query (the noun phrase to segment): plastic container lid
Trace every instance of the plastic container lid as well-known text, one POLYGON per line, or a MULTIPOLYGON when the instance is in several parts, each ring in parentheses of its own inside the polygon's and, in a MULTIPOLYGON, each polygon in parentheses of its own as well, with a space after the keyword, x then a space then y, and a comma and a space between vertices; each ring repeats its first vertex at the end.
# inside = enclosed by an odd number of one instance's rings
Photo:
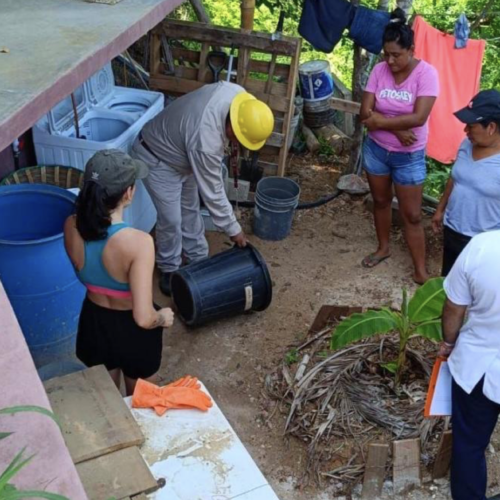
POLYGON ((303 63, 299 67, 299 73, 308 74, 312 74, 326 71, 329 72, 330 70, 330 65, 328 61, 324 60, 315 60, 303 63))

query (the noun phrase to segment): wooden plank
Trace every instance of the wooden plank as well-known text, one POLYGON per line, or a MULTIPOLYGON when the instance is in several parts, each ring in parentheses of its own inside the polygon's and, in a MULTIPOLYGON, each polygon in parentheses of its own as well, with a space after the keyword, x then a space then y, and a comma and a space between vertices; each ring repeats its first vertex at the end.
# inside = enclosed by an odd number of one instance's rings
POLYGON ((202 0, 190 0, 190 2, 196 15, 197 19, 201 22, 206 24, 210 24, 211 22, 210 18, 208 13, 204 7, 202 0))
POLYGON ((356 114, 360 114, 360 107, 361 107, 360 103, 355 102, 336 98, 332 98, 330 101, 331 108, 337 110, 343 111, 347 113, 356 114))
POLYGON ((130 446, 142 444, 145 439, 138 425, 104 366, 97 366, 65 376, 51 379, 43 383, 52 407, 59 420, 65 441, 75 464, 79 463, 104 454, 130 446))
MULTIPOLYGON (((178 94, 186 94, 202 87, 206 83, 184 78, 175 77, 167 75, 155 74, 150 77, 149 84, 152 89, 161 90, 165 92, 172 92, 178 94)), ((290 100, 284 97, 266 94, 260 90, 264 88, 266 82, 258 82, 255 86, 254 83, 258 80, 249 80, 246 89, 258 99, 265 102, 274 111, 284 112, 290 107, 290 100)), ((193 68, 185 68, 186 73, 190 74, 191 70, 197 71, 193 68)))
POLYGON ((432 475, 433 479, 438 479, 446 476, 450 467, 451 462, 452 446, 452 431, 444 431, 441 438, 433 469, 432 475))
POLYGON ((386 467, 389 450, 389 444, 370 444, 368 448, 368 454, 364 476, 362 493, 361 498, 364 500, 372 500, 381 494, 384 482, 386 471, 386 467))
POLYGON ((393 442, 393 476, 394 490, 395 494, 401 494, 414 487, 420 486, 421 482, 420 457, 420 439, 407 439, 393 442))
MULTIPOLYGON (((352 101, 352 93, 344 84, 338 76, 332 71, 332 76, 334 84, 334 97, 346 100, 352 101)), ((346 135, 352 136, 354 132, 354 117, 352 113, 346 113, 344 112, 342 116, 342 128, 346 135)))
MULTIPOLYGON (((293 116, 294 106, 294 99, 296 90, 298 74, 298 69, 300 56, 301 44, 300 40, 296 47, 295 53, 292 57, 290 68, 290 75, 287 83, 288 87, 286 96, 290 103, 288 108, 285 112, 283 123, 283 133, 285 137, 284 145, 281 148, 278 160, 278 176, 285 176, 286 163, 288 154, 288 136, 290 128, 290 123, 293 116)), ((273 90, 276 86, 278 85, 273 85, 273 90)))
POLYGON ((207 42, 211 44, 217 44, 225 47, 229 47, 233 45, 237 47, 244 47, 253 50, 290 56, 294 56, 296 52, 297 47, 300 47, 301 39, 297 37, 292 37, 284 36, 279 40, 272 40, 272 35, 268 33, 256 32, 246 33, 240 29, 216 26, 210 26, 200 23, 172 20, 165 20, 155 28, 154 32, 159 31, 163 29, 167 30, 168 36, 178 40, 186 40, 202 42, 207 42))
MULTIPOLYGON (((198 51, 180 48, 172 48, 171 50, 175 60, 181 58, 185 61, 193 63, 198 63, 200 58, 200 52, 198 51)), ((271 63, 270 62, 251 59, 249 62, 249 71, 251 72, 267 74, 269 73, 271 63)), ((275 75, 283 78, 288 79, 290 72, 290 64, 276 63, 275 70, 275 75)), ((233 57, 233 68, 236 68, 238 64, 238 57, 233 57)))
MULTIPOLYGON (((200 88, 206 83, 190 79, 175 77, 167 75, 156 74, 150 78, 150 88, 168 92, 175 93, 180 95, 191 92, 200 88)), ((268 104, 273 111, 283 112, 287 110, 289 106, 290 100, 285 97, 269 95, 255 89, 263 87, 266 82, 258 82, 258 85, 253 85, 254 80, 249 80, 246 89, 253 94, 257 98, 268 104)), ((193 68, 184 68, 188 72, 193 68)))
POLYGON ((159 72, 161 56, 160 54, 161 46, 161 38, 162 34, 156 34, 152 33, 150 43, 150 74, 154 74, 159 72))
POLYGON ((205 82, 205 78, 208 70, 207 59, 208 54, 210 51, 210 45, 206 43, 202 44, 202 49, 199 55, 199 66, 197 72, 197 80, 200 81, 205 82))
POLYGON ((320 309, 309 330, 308 335, 315 335, 342 318, 354 313, 361 313, 363 309, 359 307, 339 306, 323 305, 320 309))
POLYGON ((142 493, 148 493, 158 489, 158 483, 151 473, 138 448, 134 446, 111 453, 80 463, 76 467, 89 500, 102 500, 112 498, 121 499, 142 493))

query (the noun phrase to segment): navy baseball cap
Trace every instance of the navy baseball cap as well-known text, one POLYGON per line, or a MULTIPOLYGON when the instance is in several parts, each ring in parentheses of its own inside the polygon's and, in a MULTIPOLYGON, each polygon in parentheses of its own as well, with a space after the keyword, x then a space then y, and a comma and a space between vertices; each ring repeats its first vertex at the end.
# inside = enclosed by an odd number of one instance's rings
POLYGON ((488 120, 500 120, 500 92, 494 89, 479 92, 466 107, 454 113, 457 118, 462 122, 466 124, 471 124, 488 120))

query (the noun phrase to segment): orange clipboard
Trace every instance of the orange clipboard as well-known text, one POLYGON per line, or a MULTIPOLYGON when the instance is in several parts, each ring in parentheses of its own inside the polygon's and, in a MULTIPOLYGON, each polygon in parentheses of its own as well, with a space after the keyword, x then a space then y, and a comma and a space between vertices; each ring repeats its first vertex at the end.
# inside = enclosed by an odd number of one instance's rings
POLYGON ((424 417, 428 418, 430 417, 447 416, 451 415, 451 377, 447 363, 447 359, 442 357, 438 357, 433 367, 424 410, 424 417), (440 401, 434 401, 437 396, 440 401))

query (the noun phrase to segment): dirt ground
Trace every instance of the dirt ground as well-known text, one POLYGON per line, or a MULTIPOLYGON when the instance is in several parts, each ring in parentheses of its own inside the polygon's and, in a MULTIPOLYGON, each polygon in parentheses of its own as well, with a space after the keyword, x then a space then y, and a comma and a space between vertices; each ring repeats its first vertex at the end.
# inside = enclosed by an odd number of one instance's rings
MULTIPOLYGON (((393 231, 392 257, 370 271, 359 265, 363 257, 376 248, 376 239, 370 213, 366 210, 363 197, 353 197, 343 194, 332 202, 316 209, 297 211, 291 235, 282 242, 266 242, 249 233, 249 238, 266 259, 273 282, 273 302, 267 311, 230 318, 196 329, 187 329, 179 320, 164 336, 164 355, 160 376, 165 382, 189 374, 199 377, 206 385, 246 447, 278 495, 283 500, 319 500, 347 498, 339 495, 337 486, 327 481, 320 487, 312 485, 302 491, 296 488, 305 468, 305 447, 300 441, 283 437, 284 416, 275 410, 275 402, 269 400, 263 390, 265 376, 274 371, 289 350, 303 339, 322 304, 358 306, 377 306, 388 303, 399 304, 403 287, 413 290, 415 286, 411 278, 412 266, 399 229, 393 231)), ((310 201, 332 192, 342 164, 310 157, 293 159, 287 174, 302 186, 302 201, 310 201)), ((416 500, 449 498, 447 480, 439 484, 427 482, 422 489, 405 496, 416 500)), ((440 269, 440 247, 435 238, 429 238, 429 271, 437 275, 440 269)), ((220 233, 208 233, 211 255, 229 248, 227 238, 220 233)), ((245 231, 251 231, 251 210, 244 210, 242 219, 245 231)), ((162 306, 170 303, 158 291, 155 298, 162 306)), ((498 466, 490 474, 492 483, 498 484, 498 466)), ((393 498, 389 481, 385 490, 388 498, 393 498)), ((425 221, 429 235, 429 217, 425 221)))

